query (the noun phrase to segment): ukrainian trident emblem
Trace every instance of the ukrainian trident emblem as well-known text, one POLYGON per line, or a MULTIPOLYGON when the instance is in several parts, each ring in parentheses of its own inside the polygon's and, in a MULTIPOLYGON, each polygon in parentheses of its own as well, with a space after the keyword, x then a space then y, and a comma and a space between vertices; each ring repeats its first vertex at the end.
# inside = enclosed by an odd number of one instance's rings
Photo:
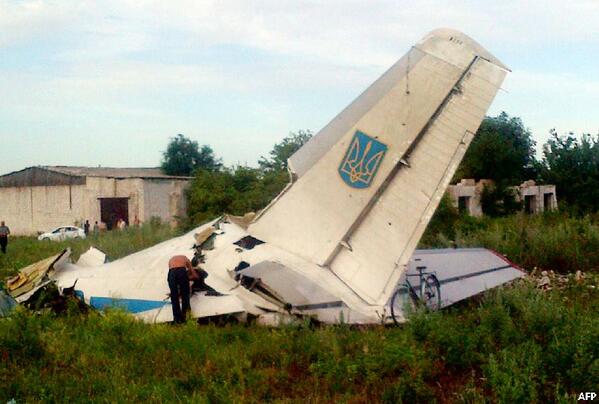
POLYGON ((365 188, 369 187, 383 159, 387 149, 386 145, 367 135, 360 131, 356 131, 354 136, 338 170, 341 177, 349 186, 356 188, 365 188))

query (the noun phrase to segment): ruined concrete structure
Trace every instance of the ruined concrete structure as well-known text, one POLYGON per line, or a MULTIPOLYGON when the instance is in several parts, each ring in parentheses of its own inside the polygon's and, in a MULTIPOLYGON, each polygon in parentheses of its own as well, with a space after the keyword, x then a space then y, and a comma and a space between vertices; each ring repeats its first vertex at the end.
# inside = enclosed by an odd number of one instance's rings
MULTIPOLYGON (((515 192, 516 200, 523 203, 523 208, 525 212, 530 214, 539 213, 548 210, 552 210, 557 208, 556 188, 555 185, 536 185, 535 180, 528 180, 517 186, 511 187, 515 192)), ((483 190, 486 185, 492 185, 493 181, 487 179, 483 179, 477 182, 473 179, 462 179, 458 184, 450 185, 447 191, 453 204, 459 211, 475 217, 479 217, 483 215, 481 204, 481 195, 483 190)))
POLYGON ((184 190, 189 183, 189 177, 167 176, 157 168, 123 168, 47 166, 37 166, 0 176, 0 220, 5 220, 15 235, 26 235, 49 230, 57 226, 79 223, 89 220, 92 225, 97 221, 104 224, 109 229, 115 226, 118 219, 123 219, 127 224, 142 223, 156 217, 172 224, 185 213, 185 201, 184 190))
POLYGON ((536 185, 535 180, 529 180, 522 183, 519 187, 515 187, 518 191, 519 200, 524 203, 524 209, 526 213, 537 213, 545 211, 557 209, 556 189, 555 185, 536 185))

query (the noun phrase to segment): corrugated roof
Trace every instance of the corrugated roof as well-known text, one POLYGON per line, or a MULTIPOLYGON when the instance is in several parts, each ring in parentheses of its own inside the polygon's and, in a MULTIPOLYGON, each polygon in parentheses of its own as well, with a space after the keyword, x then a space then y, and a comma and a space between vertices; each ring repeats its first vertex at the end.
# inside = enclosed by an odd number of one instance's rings
POLYGON ((76 176, 91 177, 125 178, 139 178, 172 179, 189 179, 192 177, 178 176, 172 176, 164 174, 160 168, 124 168, 102 167, 63 166, 42 166, 40 168, 68 175, 76 176))
POLYGON ((82 176, 77 176, 40 167, 29 167, 19 171, 13 172, 0 176, 0 188, 20 187, 43 186, 81 185, 86 184, 86 177, 82 176))

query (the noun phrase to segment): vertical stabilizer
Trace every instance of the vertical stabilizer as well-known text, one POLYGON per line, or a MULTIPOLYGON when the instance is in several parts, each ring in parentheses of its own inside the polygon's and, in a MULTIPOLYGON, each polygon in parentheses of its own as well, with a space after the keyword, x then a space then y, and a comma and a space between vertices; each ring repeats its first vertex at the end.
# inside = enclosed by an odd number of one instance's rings
POLYGON ((290 167, 296 180, 249 228, 251 234, 331 270, 368 303, 384 305, 392 292, 454 173, 504 78, 507 70, 498 60, 470 38, 454 30, 443 29, 431 32, 290 159, 290 167))

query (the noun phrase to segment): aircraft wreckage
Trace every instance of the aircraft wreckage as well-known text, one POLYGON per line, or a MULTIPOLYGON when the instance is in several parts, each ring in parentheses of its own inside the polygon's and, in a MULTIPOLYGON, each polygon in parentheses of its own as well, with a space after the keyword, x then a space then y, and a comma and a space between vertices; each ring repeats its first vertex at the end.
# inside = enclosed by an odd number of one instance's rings
POLYGON ((509 69, 471 38, 455 30, 441 29, 429 33, 405 55, 288 160, 291 182, 258 216, 224 216, 181 236, 107 264, 100 251, 91 249, 74 264, 68 260, 69 251, 25 269, 7 285, 10 293, 23 303, 40 287, 52 281, 62 290, 71 290, 92 307, 121 306, 142 320, 153 323, 173 321, 166 279, 169 257, 180 254, 200 259, 207 276, 191 299, 192 316, 198 318, 224 315, 253 316, 270 325, 295 316, 308 316, 325 323, 375 323, 406 321, 406 307, 418 300, 433 309, 444 307, 493 287, 523 276, 523 272, 497 253, 484 249, 414 250, 509 69))

